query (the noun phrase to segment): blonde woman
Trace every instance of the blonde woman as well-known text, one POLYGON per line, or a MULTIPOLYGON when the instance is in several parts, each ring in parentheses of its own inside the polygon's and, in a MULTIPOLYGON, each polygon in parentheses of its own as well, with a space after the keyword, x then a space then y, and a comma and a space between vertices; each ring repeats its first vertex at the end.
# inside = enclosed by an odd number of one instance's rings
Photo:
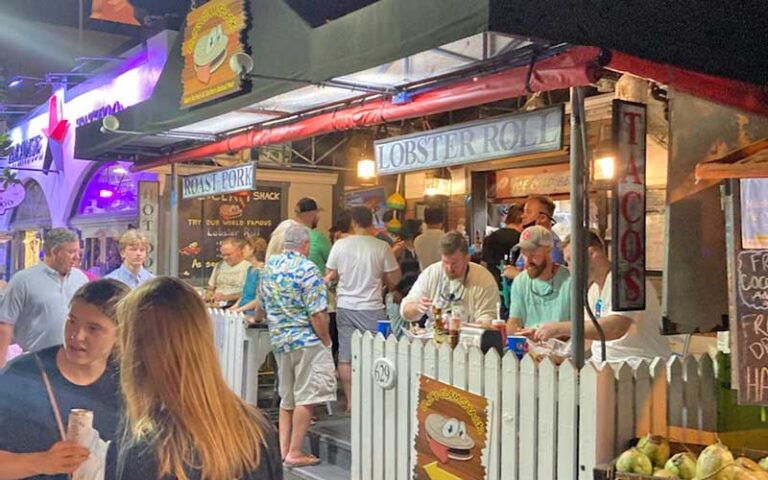
POLYGON ((277 433, 260 412, 244 403, 227 387, 221 374, 214 344, 212 323, 202 299, 189 285, 175 278, 158 277, 135 289, 118 307, 118 319, 122 322, 118 340, 120 354, 121 386, 125 404, 125 430, 118 449, 116 472, 107 472, 107 477, 121 480, 174 479, 184 480, 257 479, 282 479, 282 468, 277 433))

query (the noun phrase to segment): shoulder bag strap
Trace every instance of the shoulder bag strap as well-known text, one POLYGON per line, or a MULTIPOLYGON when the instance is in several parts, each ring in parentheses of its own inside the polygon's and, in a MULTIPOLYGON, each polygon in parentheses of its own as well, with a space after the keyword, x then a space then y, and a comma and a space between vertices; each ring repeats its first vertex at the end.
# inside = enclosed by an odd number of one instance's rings
POLYGON ((48 376, 42 361, 36 352, 33 355, 40 370, 42 377, 49 399, 59 431, 62 440, 66 440, 66 431, 64 427, 59 407, 57 402, 48 376))

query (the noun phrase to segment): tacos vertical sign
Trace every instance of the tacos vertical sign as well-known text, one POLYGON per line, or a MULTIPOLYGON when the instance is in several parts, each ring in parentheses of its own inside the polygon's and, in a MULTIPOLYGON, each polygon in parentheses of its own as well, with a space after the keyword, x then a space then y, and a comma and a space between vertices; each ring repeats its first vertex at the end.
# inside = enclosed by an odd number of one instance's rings
POLYGON ((238 92, 243 88, 243 82, 239 75, 228 65, 233 54, 244 52, 246 48, 244 40, 248 24, 246 0, 212 0, 190 11, 187 17, 182 48, 182 55, 184 59, 184 66, 182 74, 182 87, 181 108, 187 108, 202 104, 215 99, 238 92))
POLYGON ((417 409, 418 428, 415 440, 417 460, 414 470, 414 478, 420 480, 444 479, 448 480, 473 479, 482 480, 486 478, 487 470, 487 454, 489 422, 491 406, 488 399, 421 375, 417 409))

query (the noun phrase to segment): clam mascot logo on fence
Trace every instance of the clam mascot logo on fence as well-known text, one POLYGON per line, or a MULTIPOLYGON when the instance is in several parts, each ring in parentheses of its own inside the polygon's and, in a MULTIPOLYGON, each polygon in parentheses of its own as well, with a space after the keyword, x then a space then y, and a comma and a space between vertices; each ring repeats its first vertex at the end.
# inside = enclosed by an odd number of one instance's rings
POLYGON ((414 478, 428 480, 444 480, 483 479, 487 476, 484 461, 487 448, 488 424, 490 407, 488 399, 426 377, 422 376, 420 380, 419 401, 417 409, 418 429, 415 441, 417 460, 414 471, 414 478))

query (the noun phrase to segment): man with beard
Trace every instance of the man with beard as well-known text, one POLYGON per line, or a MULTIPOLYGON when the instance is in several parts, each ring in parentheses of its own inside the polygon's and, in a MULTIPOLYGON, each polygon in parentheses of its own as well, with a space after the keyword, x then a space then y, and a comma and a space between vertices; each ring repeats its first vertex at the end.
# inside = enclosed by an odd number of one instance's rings
POLYGON ((304 225, 310 230, 310 249, 308 257, 310 261, 316 265, 320 271, 321 276, 324 276, 326 271, 326 263, 330 254, 331 246, 329 239, 317 230, 320 209, 314 199, 305 197, 299 200, 296 207, 296 214, 295 221, 304 225))
POLYGON ((429 266, 421 273, 407 296, 402 300, 400 309, 402 318, 415 323, 431 310, 433 303, 437 303, 441 307, 449 307, 450 301, 462 303, 467 316, 466 321, 490 324, 496 317, 496 306, 499 300, 497 284, 492 275, 483 267, 470 261, 467 241, 459 232, 451 231, 441 237, 439 245, 440 261, 429 266))
POLYGON ((507 322, 507 333, 528 335, 539 325, 551 322, 570 321, 570 274, 566 268, 555 263, 552 258, 553 237, 551 232, 543 226, 535 225, 522 231, 520 242, 513 250, 520 250, 525 258, 525 270, 518 275, 512 285, 509 318, 507 322))
MULTIPOLYGON (((668 341, 660 334, 661 306, 655 289, 650 280, 646 279, 646 306, 645 310, 615 312, 612 308, 612 264, 607 255, 604 241, 596 232, 590 231, 588 235, 588 305, 594 314, 605 335, 605 359, 609 362, 628 361, 633 364, 643 359, 651 361, 657 357, 668 358, 671 354, 668 341)), ((565 338, 571 335, 571 322, 558 322, 544 325, 537 329, 533 336, 535 340, 545 341, 551 338, 565 338)), ((599 333, 585 311, 585 338, 592 341, 592 358, 597 361, 602 361, 603 353, 599 333)), ((570 243, 568 238, 562 243, 566 260, 570 260, 570 243)))

